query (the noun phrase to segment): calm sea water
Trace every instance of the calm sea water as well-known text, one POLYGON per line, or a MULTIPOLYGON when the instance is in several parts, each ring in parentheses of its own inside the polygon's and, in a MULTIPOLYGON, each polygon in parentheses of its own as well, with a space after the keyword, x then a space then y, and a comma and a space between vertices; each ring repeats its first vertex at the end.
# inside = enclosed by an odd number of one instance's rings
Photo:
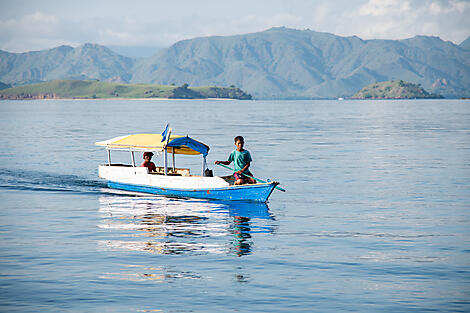
MULTIPOLYGON (((470 311, 470 101, 456 100, 404 101, 107 101, 50 100, 46 101, 0 101, 0 312, 338 312, 470 311), (287 193, 274 192, 268 205, 241 203, 222 203, 125 194, 111 191, 97 177, 97 165, 106 162, 106 152, 93 142, 131 133, 161 132, 168 121, 176 134, 189 134, 211 146, 209 161, 226 158, 233 147, 233 136, 243 135, 254 160, 252 170, 256 177, 280 181, 287 193)), ((197 174, 202 164, 199 157, 179 157, 176 165, 191 166, 197 174)), ((116 153, 114 159, 130 163, 130 155, 116 153)), ((229 174, 225 169, 211 165, 216 174, 229 174)))

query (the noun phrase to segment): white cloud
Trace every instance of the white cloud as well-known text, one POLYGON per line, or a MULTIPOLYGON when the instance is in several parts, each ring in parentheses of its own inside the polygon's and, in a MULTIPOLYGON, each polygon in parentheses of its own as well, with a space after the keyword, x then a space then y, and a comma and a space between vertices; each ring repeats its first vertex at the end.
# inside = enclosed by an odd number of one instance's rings
MULTIPOLYGON (((429 35, 437 35, 446 40, 451 40, 458 43, 470 35, 470 1, 456 0, 352 0, 319 1, 288 0, 257 1, 248 9, 239 6, 249 4, 249 0, 241 0, 239 5, 218 2, 216 6, 210 6, 206 3, 194 4, 188 1, 185 6, 170 5, 166 7, 147 1, 146 12, 141 12, 133 6, 118 7, 103 5, 94 7, 93 16, 88 12, 79 11, 78 6, 72 9, 77 11, 72 15, 70 6, 66 5, 37 9, 21 14, 11 14, 7 18, 0 9, 0 49, 17 52, 51 48, 63 44, 76 46, 85 42, 90 42, 107 45, 139 45, 152 46, 170 45, 179 40, 203 36, 240 34, 260 31, 273 27, 279 26, 328 32, 346 36, 356 35, 364 39, 380 38, 385 39, 399 39, 412 37, 418 34, 429 35)), ((15 4, 12 3, 11 13, 16 10, 15 4)), ((33 7, 34 1, 28 5, 33 7)))
POLYGON ((464 11, 469 9, 470 7, 470 2, 467 1, 451 0, 449 1, 444 2, 438 1, 434 1, 430 3, 429 8, 430 12, 435 15, 439 14, 460 13, 464 13, 464 11))
POLYGON ((60 34, 63 30, 63 24, 58 17, 41 12, 33 12, 35 13, 25 15, 16 19, 15 18, 0 20, 0 49, 4 49, 10 51, 21 52, 29 50, 38 50, 53 47, 64 44, 74 44, 73 41, 61 38, 60 34))
POLYGON ((367 39, 377 38, 380 39, 400 39, 412 37, 416 35, 424 35, 439 36, 445 40, 452 40, 456 43, 458 43, 470 35, 470 21, 465 17, 470 15, 470 5, 469 1, 453 0, 446 1, 442 0, 410 0, 406 1, 388 0, 368 0, 366 3, 349 13, 343 14, 343 19, 348 21, 343 26, 336 29, 338 34, 349 35, 355 34, 362 38, 367 39))
POLYGON ((409 1, 399 0, 369 0, 368 2, 359 8, 358 12, 360 16, 373 16, 375 17, 380 16, 384 16, 400 14, 408 12, 410 10, 410 6, 409 1))
POLYGON ((228 20, 221 18, 213 18, 209 20, 206 19, 206 23, 200 23, 203 19, 191 25, 195 30, 200 29, 205 36, 212 35, 225 35, 245 33, 263 30, 273 27, 285 26, 288 27, 297 28, 302 27, 302 19, 298 16, 286 13, 281 13, 270 16, 247 15, 237 19, 228 20))
POLYGON ((429 7, 429 10, 431 14, 436 15, 440 14, 443 11, 441 7, 438 3, 431 3, 429 7))
POLYGON ((48 15, 44 13, 40 12, 36 12, 31 14, 26 15, 18 19, 14 19, 0 20, 0 28, 2 29, 2 33, 8 32, 12 34, 18 33, 27 34, 36 34, 40 35, 53 33, 58 24, 58 18, 52 15, 48 15))
POLYGON ((456 0, 452 0, 448 3, 450 3, 450 5, 454 11, 458 11, 460 13, 464 13, 464 11, 469 9, 470 7, 470 2, 467 0, 468 1, 456 0))

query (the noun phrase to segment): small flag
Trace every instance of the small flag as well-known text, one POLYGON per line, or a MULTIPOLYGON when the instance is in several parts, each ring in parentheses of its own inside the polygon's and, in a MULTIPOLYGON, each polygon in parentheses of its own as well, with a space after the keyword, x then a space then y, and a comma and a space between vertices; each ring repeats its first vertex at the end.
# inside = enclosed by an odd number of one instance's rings
POLYGON ((168 134, 169 126, 169 124, 167 124, 165 129, 162 133, 162 138, 161 142, 163 142, 167 140, 167 138, 166 138, 168 134))

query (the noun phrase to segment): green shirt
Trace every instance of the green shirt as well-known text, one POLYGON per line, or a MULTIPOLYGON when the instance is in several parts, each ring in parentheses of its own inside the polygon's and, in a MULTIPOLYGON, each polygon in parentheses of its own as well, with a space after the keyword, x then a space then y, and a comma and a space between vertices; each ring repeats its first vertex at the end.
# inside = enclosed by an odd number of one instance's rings
MULTIPOLYGON (((237 150, 233 150, 229 156, 228 161, 233 162, 235 171, 237 171, 241 170, 245 167, 247 163, 252 161, 252 160, 251 156, 249 152, 250 151, 244 150, 240 152, 237 150)), ((243 172, 245 173, 249 173, 248 169, 243 172)))

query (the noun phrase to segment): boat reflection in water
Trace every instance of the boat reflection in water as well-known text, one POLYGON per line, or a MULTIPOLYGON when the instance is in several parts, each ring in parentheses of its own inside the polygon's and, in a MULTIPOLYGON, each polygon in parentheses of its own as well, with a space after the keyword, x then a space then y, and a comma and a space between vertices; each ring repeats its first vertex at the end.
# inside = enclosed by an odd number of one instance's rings
POLYGON ((244 255, 252 253, 253 245, 253 235, 257 233, 274 233, 274 219, 265 203, 247 202, 218 202, 199 200, 174 199, 146 195, 138 197, 120 194, 103 194, 99 200, 100 204, 99 213, 102 219, 98 227, 109 231, 109 239, 100 241, 100 247, 107 249, 122 249, 162 254, 181 254, 186 253, 199 254, 208 253, 244 255))

